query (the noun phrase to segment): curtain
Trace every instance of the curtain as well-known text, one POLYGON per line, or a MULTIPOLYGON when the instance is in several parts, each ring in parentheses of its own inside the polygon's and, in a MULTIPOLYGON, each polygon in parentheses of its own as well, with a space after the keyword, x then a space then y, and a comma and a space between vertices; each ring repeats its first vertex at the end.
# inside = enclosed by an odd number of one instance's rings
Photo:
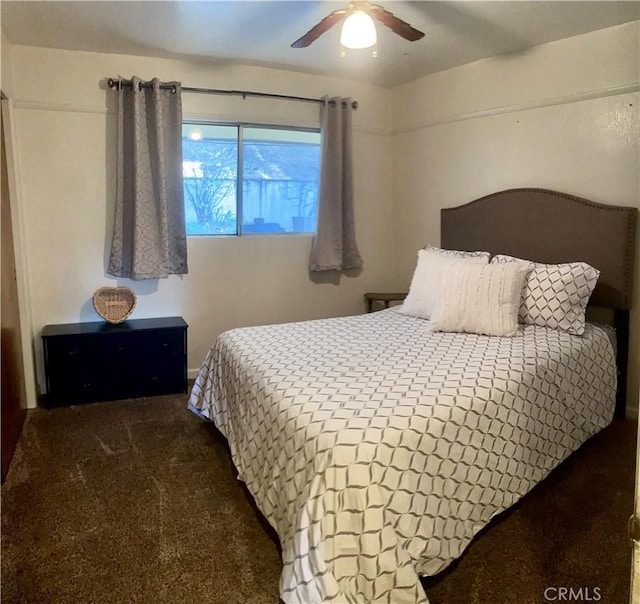
POLYGON ((118 93, 118 138, 116 208, 111 250, 107 273, 112 275, 134 279, 162 278, 172 274, 188 273, 182 178, 182 114, 180 82, 161 83, 156 77, 147 88, 140 78, 132 77, 132 87, 120 85, 118 93))
POLYGON ((309 263, 309 270, 313 272, 324 271, 343 271, 361 268, 363 263, 356 244, 353 205, 352 158, 352 100, 337 98, 325 99, 321 109, 321 170, 319 187, 317 229, 313 242, 309 263))

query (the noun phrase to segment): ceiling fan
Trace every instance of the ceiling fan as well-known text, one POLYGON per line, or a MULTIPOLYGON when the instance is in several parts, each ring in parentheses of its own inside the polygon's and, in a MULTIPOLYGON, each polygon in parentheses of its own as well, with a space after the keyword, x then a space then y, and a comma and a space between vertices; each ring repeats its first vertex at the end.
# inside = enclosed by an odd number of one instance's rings
POLYGON ((352 48, 363 48, 374 45, 376 41, 375 27, 371 18, 375 19, 403 38, 409 41, 415 41, 424 37, 424 33, 416 29, 381 6, 364 1, 352 1, 347 8, 335 10, 328 15, 297 40, 290 45, 294 48, 302 48, 307 47, 332 27, 341 21, 345 19, 341 41, 343 45, 352 48), (366 40, 356 46, 349 46, 349 43, 345 43, 345 30, 350 21, 356 27, 355 23, 358 22, 360 26, 368 27, 373 30, 370 36, 364 36, 366 40))

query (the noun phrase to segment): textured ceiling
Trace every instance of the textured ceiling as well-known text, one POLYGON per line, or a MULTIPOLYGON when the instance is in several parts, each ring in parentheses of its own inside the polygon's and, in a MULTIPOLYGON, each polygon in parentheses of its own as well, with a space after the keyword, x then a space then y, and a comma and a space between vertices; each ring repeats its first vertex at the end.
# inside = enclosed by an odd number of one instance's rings
POLYGON ((170 58, 195 58, 219 63, 237 63, 280 67, 311 73, 351 78, 387 87, 393 87, 432 73, 491 56, 522 51, 535 45, 639 19, 640 2, 576 1, 456 2, 379 0, 381 5, 426 34, 422 40, 409 43, 382 26, 378 26, 378 58, 372 58, 370 51, 352 51, 344 58, 340 57, 339 24, 306 49, 292 49, 289 45, 334 9, 346 7, 347 2, 319 1, 168 1, 156 2, 60 1, 32 2, 3 0, 0 5, 2 30, 13 44, 170 58))

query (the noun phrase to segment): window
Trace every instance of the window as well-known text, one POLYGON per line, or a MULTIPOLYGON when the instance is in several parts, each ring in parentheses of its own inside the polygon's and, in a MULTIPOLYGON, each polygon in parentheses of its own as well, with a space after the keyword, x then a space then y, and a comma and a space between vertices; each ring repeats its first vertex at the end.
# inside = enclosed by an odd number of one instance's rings
POLYGON ((260 233, 298 233, 315 231, 320 160, 320 132, 316 130, 292 129, 238 124, 224 125, 191 122, 183 124, 183 179, 187 235, 226 235, 260 233))

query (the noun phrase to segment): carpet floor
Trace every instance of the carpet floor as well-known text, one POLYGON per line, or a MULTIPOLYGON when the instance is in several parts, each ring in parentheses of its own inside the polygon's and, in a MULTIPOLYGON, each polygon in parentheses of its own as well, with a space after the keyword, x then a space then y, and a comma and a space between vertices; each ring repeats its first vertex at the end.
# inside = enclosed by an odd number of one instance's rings
MULTIPOLYGON (((180 603, 277 604, 280 557, 277 537, 259 513, 244 487, 237 480, 225 440, 210 423, 198 419, 186 409, 186 394, 34 411, 29 414, 8 478, 2 489, 2 603, 180 603)), ((618 420, 586 444, 510 511, 481 533, 454 567, 423 583, 432 604, 545 604, 545 588, 582 588, 582 600, 614 604, 628 602, 630 550, 626 536, 626 522, 632 511, 635 455, 635 422, 618 420)), ((557 600, 558 592, 546 592, 557 600)))

